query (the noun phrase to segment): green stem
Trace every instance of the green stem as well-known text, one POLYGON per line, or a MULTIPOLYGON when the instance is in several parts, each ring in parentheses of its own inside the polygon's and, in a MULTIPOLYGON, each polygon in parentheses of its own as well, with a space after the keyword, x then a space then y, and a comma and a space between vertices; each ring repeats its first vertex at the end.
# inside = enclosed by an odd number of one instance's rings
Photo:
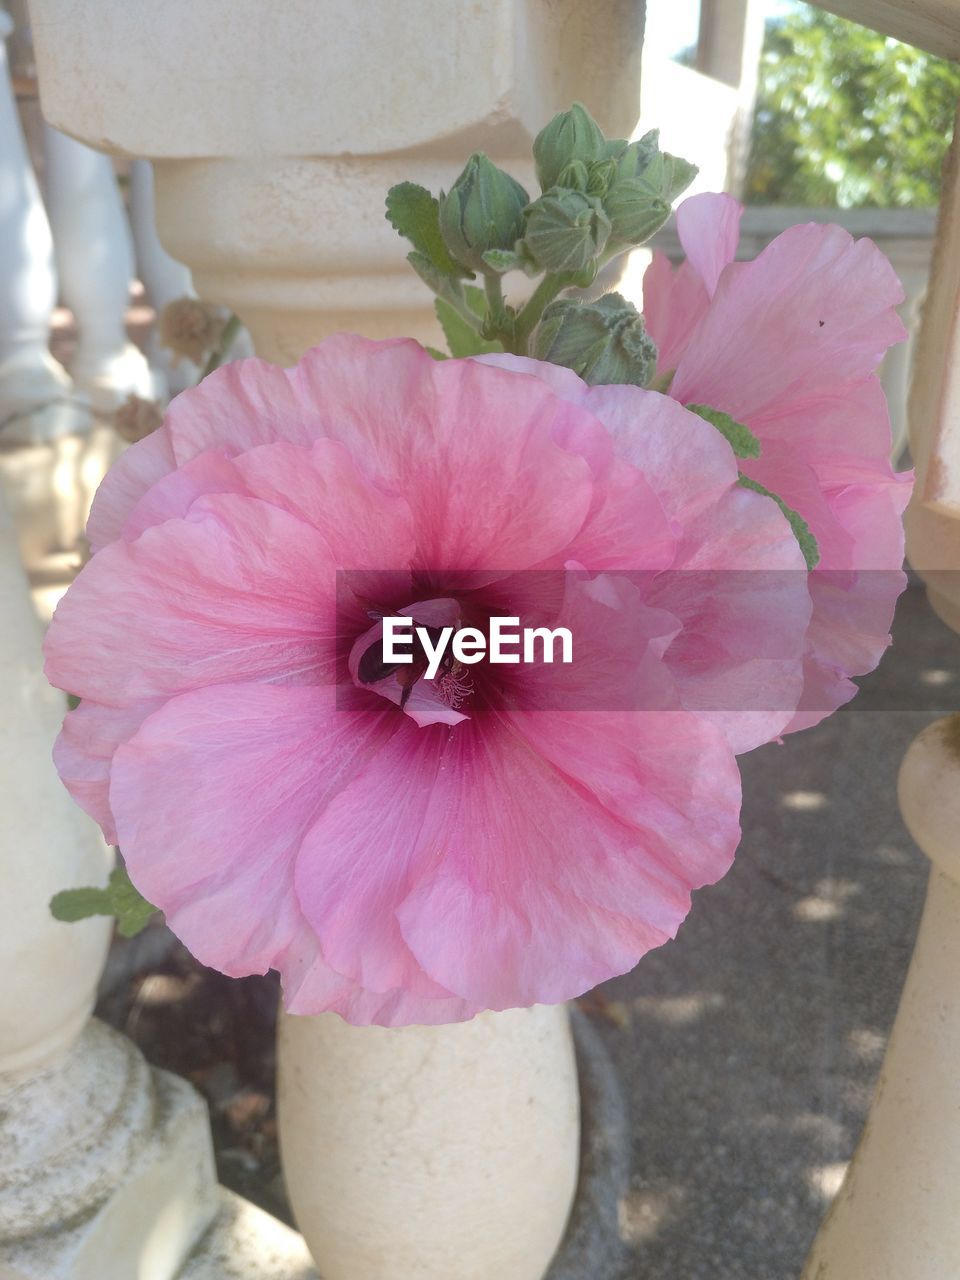
POLYGON ((241 325, 239 317, 232 313, 223 328, 219 342, 211 353, 199 379, 201 381, 218 368, 228 353, 239 332, 241 325))
POLYGON ((472 329, 478 333, 481 331, 482 319, 469 305, 463 295, 461 288, 457 285, 451 284, 449 288, 435 295, 455 309, 460 316, 467 322, 472 329))
POLYGON ((546 307, 569 283, 568 277, 562 274, 547 274, 517 316, 512 344, 509 348, 514 354, 527 355, 529 340, 546 307))
POLYGON ((505 310, 505 303, 502 288, 502 283, 499 275, 487 272, 484 277, 484 286, 488 307, 489 316, 493 325, 500 329, 502 320, 505 310))

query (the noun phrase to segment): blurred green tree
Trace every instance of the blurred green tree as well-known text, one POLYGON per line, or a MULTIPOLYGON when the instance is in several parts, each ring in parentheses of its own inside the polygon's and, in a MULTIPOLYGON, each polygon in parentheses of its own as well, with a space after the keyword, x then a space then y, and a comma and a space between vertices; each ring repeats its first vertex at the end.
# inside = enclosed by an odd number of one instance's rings
POLYGON ((746 186, 748 203, 849 207, 864 206, 934 206, 938 200, 941 168, 952 133, 954 116, 960 95, 960 65, 944 60, 803 3, 795 12, 768 22, 762 58, 760 83, 746 186))

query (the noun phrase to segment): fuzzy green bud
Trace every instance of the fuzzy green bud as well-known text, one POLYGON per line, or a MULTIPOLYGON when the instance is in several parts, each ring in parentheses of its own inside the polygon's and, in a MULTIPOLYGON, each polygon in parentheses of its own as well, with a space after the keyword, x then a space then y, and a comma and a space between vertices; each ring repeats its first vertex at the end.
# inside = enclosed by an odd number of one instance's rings
POLYGON ((541 270, 552 273, 579 272, 600 255, 610 234, 611 224, 599 200, 576 190, 555 188, 528 206, 523 241, 526 253, 541 270))
POLYGON ((492 250, 512 250, 515 242, 523 235, 523 211, 529 201, 529 195, 509 174, 495 166, 484 153, 474 153, 450 190, 441 200, 439 212, 440 231, 448 251, 462 265, 474 271, 486 271, 483 254, 492 250))
POLYGON ((533 144, 533 152, 537 174, 542 190, 546 191, 559 184, 561 172, 570 164, 579 161, 587 165, 594 161, 604 159, 606 152, 606 143, 603 133, 583 104, 575 103, 570 109, 555 116, 538 135, 533 144))
MULTIPOLYGON (((619 176, 625 178, 638 177, 659 152, 659 130, 655 129, 649 131, 638 140, 630 143, 617 143, 618 149, 610 154, 616 161, 619 176)), ((613 148, 615 144, 611 143, 608 147, 613 148)))
POLYGON ((645 331, 642 317, 634 306, 617 293, 610 293, 591 303, 584 303, 574 300, 558 300, 546 308, 533 340, 533 354, 536 358, 570 368, 591 385, 623 384, 647 386, 656 368, 657 348, 645 331))
POLYGON ((666 221, 670 213, 670 204, 654 193, 640 179, 620 179, 604 199, 604 208, 611 222, 610 249, 640 245, 652 236, 666 221))
POLYGON ((617 159, 617 176, 602 202, 612 224, 610 247, 623 248, 640 244, 651 237, 668 218, 672 202, 692 181, 697 171, 696 167, 681 159, 657 150, 658 134, 654 130, 637 142, 629 145, 617 159))

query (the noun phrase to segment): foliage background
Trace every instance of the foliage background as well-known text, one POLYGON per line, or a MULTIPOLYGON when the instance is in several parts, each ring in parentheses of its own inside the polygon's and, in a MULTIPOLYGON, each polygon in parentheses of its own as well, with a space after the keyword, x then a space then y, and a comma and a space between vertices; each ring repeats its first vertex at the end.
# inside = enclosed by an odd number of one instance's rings
POLYGON ((748 203, 848 207, 934 206, 938 201, 941 168, 952 133, 954 115, 960 95, 960 65, 948 62, 808 5, 797 4, 795 11, 767 22, 745 195, 748 203))

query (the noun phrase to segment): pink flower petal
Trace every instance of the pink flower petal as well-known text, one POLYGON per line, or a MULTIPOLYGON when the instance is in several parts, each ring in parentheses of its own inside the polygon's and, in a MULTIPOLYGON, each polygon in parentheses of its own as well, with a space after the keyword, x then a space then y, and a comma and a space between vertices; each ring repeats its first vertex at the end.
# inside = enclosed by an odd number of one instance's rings
POLYGON ((837 226, 810 224, 790 228, 775 239, 754 261, 734 264, 722 276, 708 314, 699 325, 681 359, 670 394, 683 403, 706 403, 745 423, 794 397, 809 397, 819 391, 873 373, 888 346, 905 338, 905 330, 893 308, 903 300, 903 290, 887 260, 870 240, 856 240, 837 226))
POLYGON ((117 844, 115 826, 109 804, 109 784, 112 761, 117 748, 137 731, 144 718, 160 706, 159 700, 151 700, 120 708, 109 707, 86 701, 68 713, 54 748, 54 761, 62 780, 75 800, 101 827, 108 843, 117 844))
POLYGON ((304 925, 278 963, 283 983, 284 1003, 288 1013, 312 1015, 327 1011, 335 1012, 353 1025, 403 1026, 408 1025, 439 1025, 469 1020, 481 1011, 480 1007, 451 995, 430 997, 414 995, 402 988, 394 988, 386 992, 372 992, 331 969, 324 960, 314 933, 304 925))
POLYGON ((112 542, 90 561, 59 605, 45 641, 48 679, 82 697, 117 707, 212 684, 257 679, 315 683, 333 678, 336 631, 336 570, 323 537, 305 523, 261 501, 230 495, 216 495, 196 501, 187 518, 153 526, 134 542, 112 542))
POLYGON ((317 814, 388 741, 397 724, 392 708, 381 714, 368 698, 358 711, 339 706, 333 688, 245 684, 200 689, 173 699, 144 721, 138 732, 117 751, 111 774, 110 804, 131 878, 145 897, 163 910, 172 929, 201 961, 234 976, 264 971, 275 964, 300 929, 300 915, 292 888, 293 866, 301 838, 317 814))
POLYGON ((371 990, 416 989, 426 971, 440 987, 491 1009, 567 998, 634 964, 642 953, 672 935, 688 909, 690 887, 723 874, 736 845, 737 780, 733 758, 719 736, 684 713, 607 714, 537 712, 522 718, 523 732, 507 721, 470 722, 449 735, 441 728, 400 732, 355 781, 331 803, 303 841, 296 871, 297 893, 329 965, 371 990), (559 761, 548 764, 540 752, 558 751, 557 739, 563 743, 559 761), (379 805, 360 807, 362 794, 377 794, 379 805), (561 854, 568 846, 578 850, 572 862, 561 854))
POLYGON ((694 331, 709 308, 710 297, 700 277, 690 263, 684 262, 675 270, 663 252, 655 251, 643 279, 643 315, 646 329, 657 345, 656 377, 665 377, 675 371, 694 331))
POLYGON ((418 837, 428 865, 396 912, 404 939, 425 970, 446 988, 493 1009, 566 999, 631 966, 647 951, 673 936, 689 908, 691 888, 718 878, 729 866, 737 841, 738 778, 734 759, 719 734, 682 712, 629 714, 538 712, 497 723, 486 721, 479 732, 458 732, 451 740, 448 763, 418 837), (578 850, 575 859, 561 855, 568 847, 578 850))
POLYGON ((87 537, 94 552, 121 536, 123 526, 130 512, 143 497, 152 485, 174 470, 176 463, 169 434, 165 427, 161 427, 144 439, 130 446, 113 465, 99 487, 93 501, 87 527, 87 537))
POLYGON ((703 193, 687 199, 679 205, 676 214, 677 232, 687 261, 699 277, 709 297, 713 297, 722 272, 736 257, 743 207, 732 197, 725 194, 703 193))

